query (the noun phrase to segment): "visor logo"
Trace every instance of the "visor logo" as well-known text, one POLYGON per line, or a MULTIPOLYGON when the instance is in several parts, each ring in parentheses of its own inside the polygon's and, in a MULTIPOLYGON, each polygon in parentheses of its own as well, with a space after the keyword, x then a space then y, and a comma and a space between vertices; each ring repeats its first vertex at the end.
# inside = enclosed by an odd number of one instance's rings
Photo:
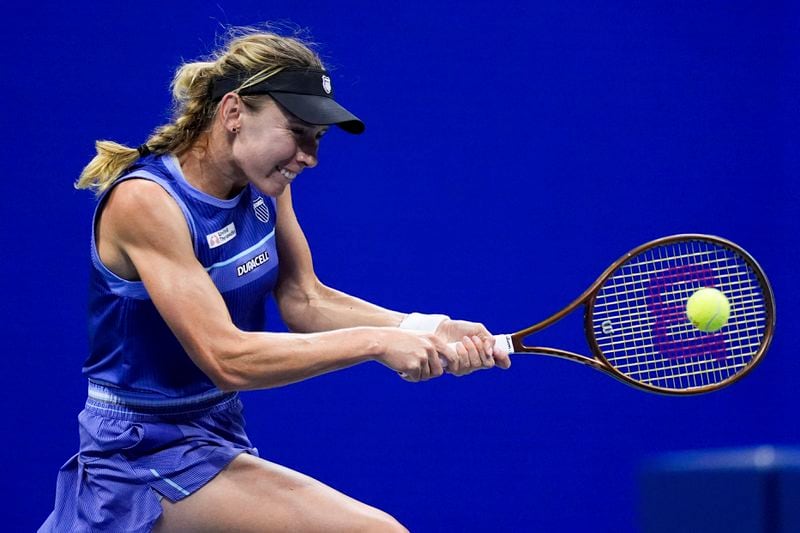
POLYGON ((270 219, 270 211, 263 198, 259 196, 253 203, 254 212, 258 220, 264 223, 269 223, 270 219))
POLYGON ((326 94, 330 94, 332 90, 331 81, 330 77, 323 75, 322 78, 322 86, 326 94))

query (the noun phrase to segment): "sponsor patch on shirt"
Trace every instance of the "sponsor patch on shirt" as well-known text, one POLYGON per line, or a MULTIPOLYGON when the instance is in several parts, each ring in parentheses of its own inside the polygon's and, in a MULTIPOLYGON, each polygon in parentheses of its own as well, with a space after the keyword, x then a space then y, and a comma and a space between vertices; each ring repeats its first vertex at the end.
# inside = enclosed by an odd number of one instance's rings
POLYGON ((209 248, 213 249, 222 245, 236 237, 236 230, 234 222, 223 228, 206 236, 209 248))
POLYGON ((240 277, 249 273, 257 268, 263 264, 269 261, 270 257, 268 251, 265 251, 253 257, 237 267, 237 277, 240 277))
POLYGON ((253 207, 256 217, 262 222, 267 224, 270 220, 270 214, 269 209, 264 200, 260 195, 256 200, 253 201, 253 207))

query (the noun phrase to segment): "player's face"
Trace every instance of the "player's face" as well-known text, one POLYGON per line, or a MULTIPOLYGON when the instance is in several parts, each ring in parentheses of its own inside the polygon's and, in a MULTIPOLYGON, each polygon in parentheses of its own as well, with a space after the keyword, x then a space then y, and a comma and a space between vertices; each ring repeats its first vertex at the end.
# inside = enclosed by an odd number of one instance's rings
POLYGON ((233 158, 240 170, 252 184, 265 194, 274 197, 279 196, 283 191, 304 169, 316 166, 319 141, 329 127, 309 124, 292 115, 270 98, 266 98, 263 106, 258 109, 246 108, 241 117, 241 127, 232 145, 233 158))

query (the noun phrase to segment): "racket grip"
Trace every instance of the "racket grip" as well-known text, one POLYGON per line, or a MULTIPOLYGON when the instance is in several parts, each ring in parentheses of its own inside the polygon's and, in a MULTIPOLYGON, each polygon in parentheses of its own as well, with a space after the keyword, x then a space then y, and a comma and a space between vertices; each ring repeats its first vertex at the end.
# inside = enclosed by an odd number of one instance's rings
MULTIPOLYGON (((507 334, 495 335, 495 341, 494 350, 500 350, 510 354, 513 353, 513 345, 511 335, 507 334)), ((447 360, 440 356, 439 357, 442 367, 446 369, 448 365, 447 360)), ((453 342, 447 344, 454 349, 457 343, 453 342)), ((398 373, 403 378, 406 374, 402 372, 398 373)))
MULTIPOLYGON (((494 350, 504 351, 509 354, 513 352, 513 346, 511 336, 507 334, 501 335, 494 335, 495 341, 494 350)), ((447 360, 440 356, 439 357, 443 368, 447 368, 448 364, 447 360)), ((457 343, 454 342, 447 345, 451 346, 454 350, 457 343)))

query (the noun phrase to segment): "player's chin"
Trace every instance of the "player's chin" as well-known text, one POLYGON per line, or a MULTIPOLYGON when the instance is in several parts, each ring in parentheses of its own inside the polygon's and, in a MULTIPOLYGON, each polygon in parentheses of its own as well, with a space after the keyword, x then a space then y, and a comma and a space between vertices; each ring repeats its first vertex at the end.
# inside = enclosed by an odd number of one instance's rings
POLYGON ((257 181, 250 182, 263 194, 275 198, 280 197, 288 187, 289 184, 284 182, 268 179, 257 181))

